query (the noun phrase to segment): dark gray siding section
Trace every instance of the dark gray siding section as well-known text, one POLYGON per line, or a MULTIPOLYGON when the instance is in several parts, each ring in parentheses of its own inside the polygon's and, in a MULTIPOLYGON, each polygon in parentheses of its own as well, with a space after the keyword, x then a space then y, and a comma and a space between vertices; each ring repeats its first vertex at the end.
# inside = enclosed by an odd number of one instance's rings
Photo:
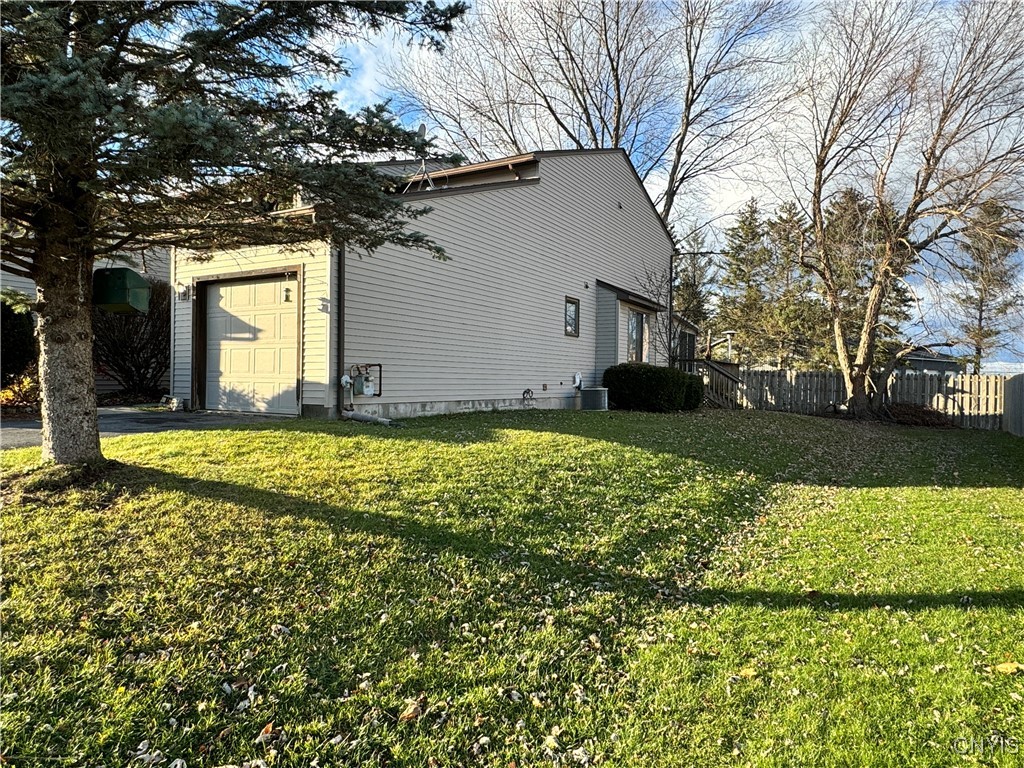
POLYGON ((618 301, 616 296, 613 292, 603 288, 598 288, 597 292, 596 343, 596 380, 593 384, 599 384, 604 370, 614 365, 619 361, 618 342, 618 330, 619 320, 618 301))

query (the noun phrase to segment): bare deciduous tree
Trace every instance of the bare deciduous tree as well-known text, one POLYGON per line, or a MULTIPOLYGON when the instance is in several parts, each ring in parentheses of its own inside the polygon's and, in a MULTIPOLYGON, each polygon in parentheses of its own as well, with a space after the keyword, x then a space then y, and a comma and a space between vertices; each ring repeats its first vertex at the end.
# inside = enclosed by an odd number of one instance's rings
POLYGON ((541 149, 620 147, 626 149, 640 175, 658 190, 656 203, 664 220, 671 221, 681 192, 695 190, 694 182, 724 172, 744 159, 759 126, 777 104, 780 88, 770 81, 772 66, 781 59, 774 34, 792 18, 789 0, 679 0, 675 2, 596 0, 523 0, 519 3, 484 2, 456 38, 451 54, 440 57, 425 53, 389 65, 389 87, 398 94, 399 111, 423 118, 452 148, 478 160, 541 149))
POLYGON ((829 306, 835 346, 854 413, 867 414, 872 409, 868 393, 885 385, 875 371, 883 306, 900 282, 948 255, 953 244, 977 228, 973 214, 990 196, 1011 202, 998 226, 1020 216, 1024 190, 1024 38, 1024 5, 1010 2, 967 0, 952 4, 902 0, 872 0, 857 3, 833 2, 823 5, 794 70, 799 92, 796 107, 776 131, 793 183, 811 225, 812 242, 803 255, 804 264, 815 273, 829 306), (870 240, 851 250, 828 231, 825 212, 833 195, 848 185, 858 187, 873 203, 875 211, 870 240), (868 261, 863 313, 859 329, 851 335, 841 294, 846 253, 853 251, 868 261))
POLYGON ((93 325, 94 333, 93 356, 96 366, 120 384, 128 394, 154 396, 160 395, 161 383, 170 366, 171 316, 172 288, 165 281, 151 282, 151 293, 148 311, 143 314, 111 314, 94 307, 93 325))

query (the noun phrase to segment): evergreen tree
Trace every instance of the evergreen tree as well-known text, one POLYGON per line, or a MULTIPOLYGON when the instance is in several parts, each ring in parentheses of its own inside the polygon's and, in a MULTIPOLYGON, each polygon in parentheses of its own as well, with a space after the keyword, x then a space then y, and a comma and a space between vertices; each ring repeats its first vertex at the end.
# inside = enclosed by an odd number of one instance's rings
POLYGON ((714 256, 708 249, 705 234, 695 229, 683 238, 675 258, 674 310, 687 320, 700 328, 706 328, 712 317, 712 292, 717 272, 714 256))
POLYGON ((801 265, 801 258, 807 245, 807 229, 805 221, 794 203, 788 202, 780 207, 773 218, 766 222, 767 243, 771 254, 771 269, 765 287, 768 300, 765 319, 765 334, 775 348, 776 364, 779 368, 818 368, 827 357, 830 346, 827 310, 821 298, 814 291, 811 276, 801 265))
POLYGON ((349 39, 363 30, 395 24, 427 44, 438 47, 464 8, 462 1, 439 7, 431 0, 415 1, 266 3, 253 0, 206 2, 27 2, 12 0, 0 4, 3 121, 0 133, 3 169, 3 270, 31 278, 37 284, 44 457, 62 463, 100 460, 92 366, 91 277, 94 260, 153 246, 216 247, 332 240, 372 248, 386 242, 437 249, 406 226, 419 212, 389 194, 387 182, 361 159, 375 153, 427 153, 429 148, 418 136, 397 126, 382 105, 351 115, 338 107, 335 93, 324 85, 347 75, 346 64, 327 41, 349 39), (272 216, 300 192, 316 215, 272 216))
POLYGON ((720 288, 716 322, 718 332, 735 331, 732 342, 734 350, 745 364, 756 364, 769 356, 772 344, 765 334, 768 297, 765 288, 771 268, 771 254, 766 241, 766 226, 756 199, 751 199, 740 212, 734 225, 726 231, 726 246, 722 253, 720 288))
POLYGON ((1024 286, 1020 253, 1024 232, 1021 228, 1007 226, 1005 207, 993 199, 983 204, 971 224, 964 248, 969 261, 960 272, 953 298, 956 330, 969 346, 973 374, 981 373, 983 358, 992 352, 1019 339, 1021 329, 1024 325, 1024 286))
POLYGON ((741 361, 749 365, 788 368, 806 368, 821 364, 824 350, 829 346, 828 318, 823 301, 815 294, 810 274, 800 265, 807 238, 806 226, 796 206, 791 203, 781 206, 774 217, 765 218, 753 199, 741 211, 735 224, 726 233, 727 244, 723 254, 723 274, 716 326, 718 331, 734 330, 733 347, 740 350, 741 361))

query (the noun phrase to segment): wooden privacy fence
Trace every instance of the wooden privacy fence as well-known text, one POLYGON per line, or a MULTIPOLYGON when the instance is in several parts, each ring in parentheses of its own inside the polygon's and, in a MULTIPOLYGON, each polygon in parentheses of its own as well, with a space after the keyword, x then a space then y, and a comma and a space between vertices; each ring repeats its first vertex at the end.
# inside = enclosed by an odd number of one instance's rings
POLYGON ((927 406, 947 414, 957 426, 995 430, 1000 430, 1003 411, 1005 377, 996 375, 969 375, 917 374, 910 372, 901 372, 892 377, 889 383, 890 400, 894 403, 906 403, 927 406))
POLYGON ((1003 429, 1017 436, 1024 437, 1024 373, 1007 379, 1004 384, 1004 396, 1003 429))
POLYGON ((774 410, 814 415, 825 412, 832 404, 845 402, 845 388, 842 375, 831 372, 802 372, 782 370, 748 370, 741 373, 742 383, 739 399, 742 407, 763 410, 774 410))
MULTIPOLYGON (((993 375, 926 374, 900 370, 889 381, 888 391, 890 402, 927 406, 947 414, 957 426, 997 430, 1002 427, 1005 377, 993 375)), ((817 415, 847 399, 842 375, 836 372, 812 372, 749 370, 742 373, 738 399, 742 407, 765 410, 774 410, 817 415)))

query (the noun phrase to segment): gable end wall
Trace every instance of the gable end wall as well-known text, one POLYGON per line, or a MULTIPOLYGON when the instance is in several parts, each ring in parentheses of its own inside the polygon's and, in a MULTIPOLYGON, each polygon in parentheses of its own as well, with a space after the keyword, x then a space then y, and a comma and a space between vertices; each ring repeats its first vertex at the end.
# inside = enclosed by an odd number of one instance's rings
MULTIPOLYGON (((672 247, 646 195, 621 152, 542 157, 539 184, 419 200, 434 210, 412 224, 445 247, 449 261, 436 261, 427 254, 388 246, 368 256, 349 249, 345 258, 345 366, 375 362, 383 364, 383 397, 355 397, 359 410, 397 416, 443 411, 522 405, 523 390, 532 390, 538 406, 565 407, 574 404, 573 372, 582 371, 585 386, 599 385, 604 368, 616 361, 608 353, 598 354, 598 330, 603 318, 620 315, 617 303, 600 305, 597 279, 646 295, 645 274, 667 271, 672 247), (565 296, 580 299, 580 336, 564 335, 565 296)), ((621 321, 603 333, 616 339, 615 358, 623 358, 621 321)))

